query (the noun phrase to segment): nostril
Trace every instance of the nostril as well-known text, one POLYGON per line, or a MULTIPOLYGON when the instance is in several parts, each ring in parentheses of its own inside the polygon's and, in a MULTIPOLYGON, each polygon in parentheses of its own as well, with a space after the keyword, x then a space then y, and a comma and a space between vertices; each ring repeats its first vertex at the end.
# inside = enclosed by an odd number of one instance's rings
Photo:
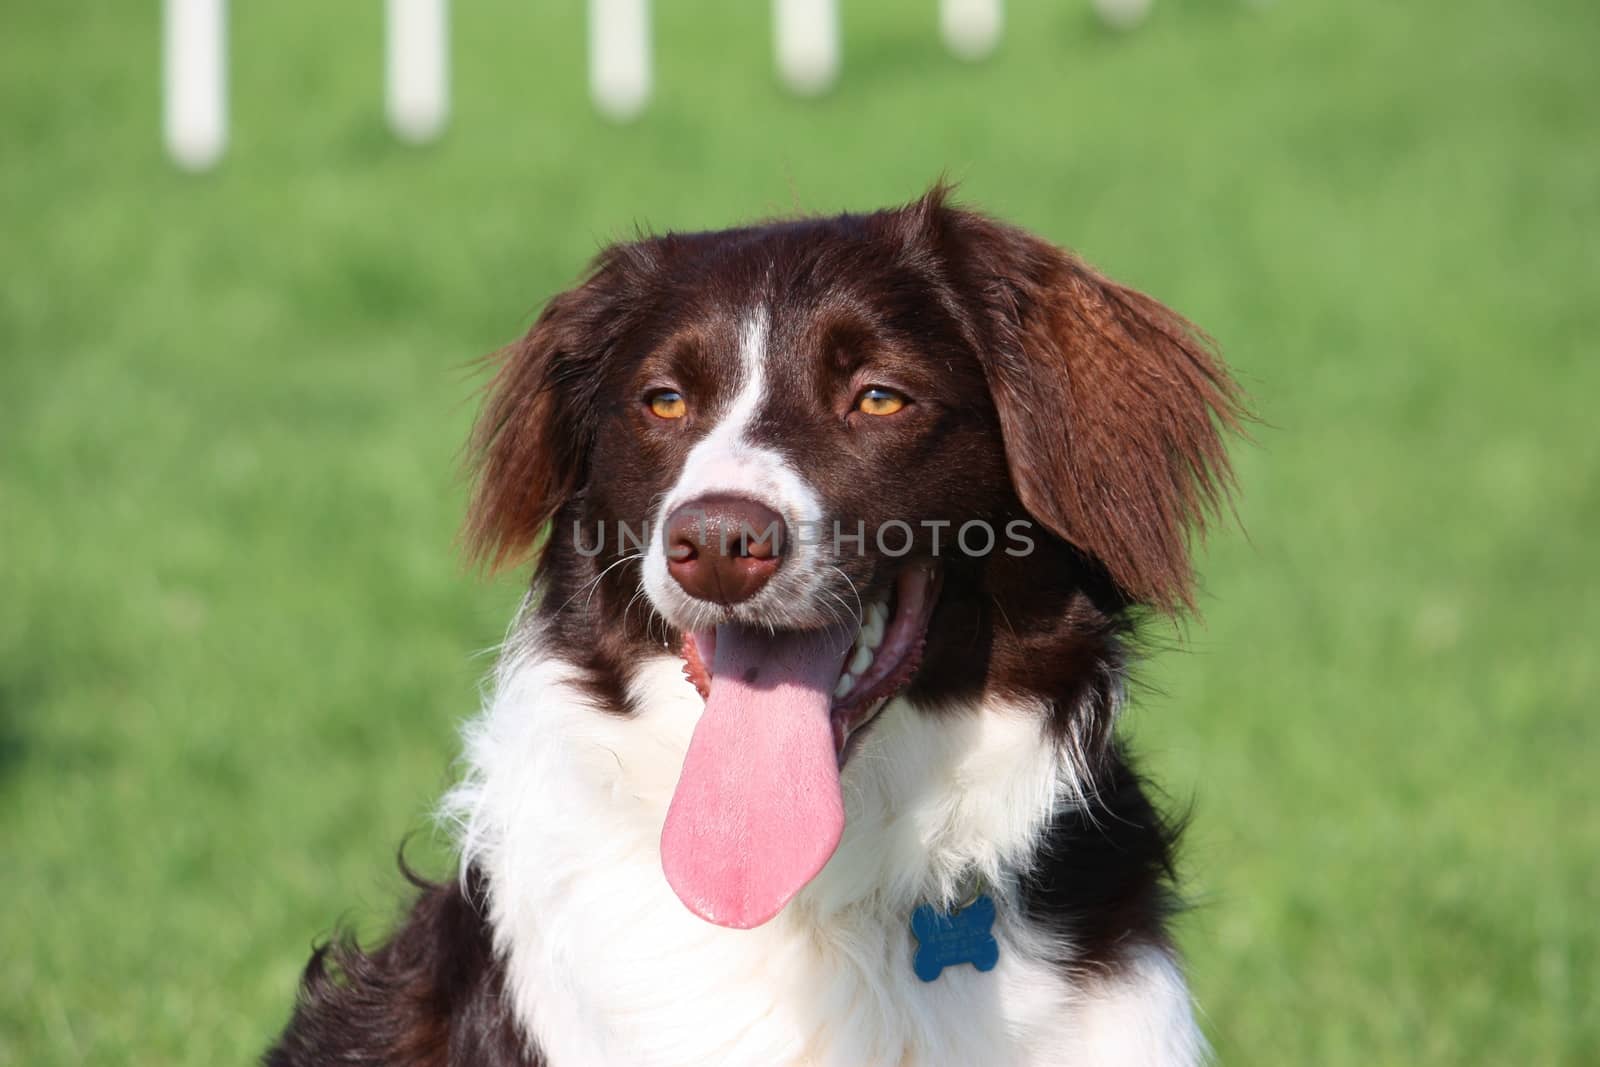
POLYGON ((739 554, 744 557, 757 560, 773 560, 779 553, 778 537, 775 530, 769 530, 744 531, 740 539, 739 554))
POLYGON ((669 544, 666 554, 669 561, 675 563, 686 563, 695 559, 699 552, 691 540, 679 539, 669 544))

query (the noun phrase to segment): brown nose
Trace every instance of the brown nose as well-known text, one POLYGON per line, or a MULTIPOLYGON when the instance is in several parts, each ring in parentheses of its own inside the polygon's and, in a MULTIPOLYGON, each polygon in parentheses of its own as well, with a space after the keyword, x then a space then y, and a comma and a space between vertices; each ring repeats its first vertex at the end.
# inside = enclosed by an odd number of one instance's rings
POLYGON ((729 605, 747 600, 763 587, 780 564, 785 528, 780 515, 754 500, 728 496, 706 496, 681 505, 668 517, 665 535, 668 570, 684 590, 698 599, 729 605))

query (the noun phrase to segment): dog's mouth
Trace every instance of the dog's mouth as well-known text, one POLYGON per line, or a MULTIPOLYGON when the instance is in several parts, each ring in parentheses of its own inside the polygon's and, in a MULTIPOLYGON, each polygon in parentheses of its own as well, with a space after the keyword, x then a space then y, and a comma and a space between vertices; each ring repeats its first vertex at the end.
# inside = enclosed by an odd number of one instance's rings
POLYGON ((705 700, 662 831, 662 862, 668 882, 693 912, 716 924, 745 929, 769 921, 823 867, 836 848, 845 823, 839 772, 857 740, 890 698, 908 685, 919 667, 938 590, 939 574, 930 567, 913 564, 900 573, 891 592, 864 607, 862 620, 818 631, 784 632, 734 622, 684 637, 685 672, 705 700))
MULTIPOLYGON (((933 571, 916 565, 901 573, 892 589, 867 604, 832 686, 829 716, 836 755, 842 766, 859 735, 891 698, 908 685, 920 665, 929 621, 938 591, 938 575, 933 571)), ((682 646, 684 672, 703 698, 710 699, 713 681, 712 669, 718 633, 734 628, 752 631, 759 638, 760 629, 734 623, 685 635, 682 646)), ((775 646, 788 637, 776 633, 768 635, 775 646)))

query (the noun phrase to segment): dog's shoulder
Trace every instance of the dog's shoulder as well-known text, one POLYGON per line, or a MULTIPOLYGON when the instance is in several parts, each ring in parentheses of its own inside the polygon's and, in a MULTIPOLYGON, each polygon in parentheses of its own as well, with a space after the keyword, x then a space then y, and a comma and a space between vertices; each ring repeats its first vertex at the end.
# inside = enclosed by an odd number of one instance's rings
POLYGON ((403 1067, 543 1067, 543 1058, 522 1036, 502 1000, 503 970, 493 948, 490 928, 482 913, 483 881, 471 867, 458 881, 434 884, 407 873, 420 892, 407 917, 386 942, 369 952, 347 936, 317 947, 305 969, 294 1014, 275 1046, 264 1056, 265 1067, 309 1067, 334 1064, 403 1067))

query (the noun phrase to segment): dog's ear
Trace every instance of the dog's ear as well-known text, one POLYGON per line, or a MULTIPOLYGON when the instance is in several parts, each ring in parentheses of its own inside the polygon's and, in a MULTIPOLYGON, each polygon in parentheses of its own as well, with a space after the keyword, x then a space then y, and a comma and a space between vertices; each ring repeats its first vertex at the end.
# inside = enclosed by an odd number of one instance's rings
POLYGON ((1202 334, 1184 318, 1142 293, 1106 279, 1069 253, 1016 228, 944 204, 941 189, 910 210, 921 213, 920 225, 935 231, 960 284, 980 303, 974 337, 999 417, 1013 485, 1028 513, 1057 535, 1099 561, 1127 598, 1172 613, 1195 606, 1189 537, 1202 532, 1206 518, 1224 504, 1233 487, 1224 434, 1238 429, 1244 414, 1240 393, 1202 334))
POLYGON ((475 485, 463 533, 467 557, 492 569, 520 562, 532 555, 547 524, 582 485, 587 466, 599 385, 607 352, 614 346, 622 318, 616 276, 627 267, 628 251, 620 246, 602 254, 586 282, 551 299, 525 337, 491 358, 499 364, 487 387, 485 402, 468 444, 475 485))

